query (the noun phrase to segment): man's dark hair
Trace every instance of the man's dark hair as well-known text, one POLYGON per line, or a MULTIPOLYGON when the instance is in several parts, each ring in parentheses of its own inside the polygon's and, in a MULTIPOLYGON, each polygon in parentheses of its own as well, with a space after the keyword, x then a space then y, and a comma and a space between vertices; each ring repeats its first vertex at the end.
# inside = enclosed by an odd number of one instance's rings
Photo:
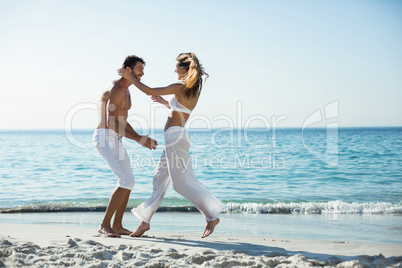
POLYGON ((140 62, 145 65, 145 61, 141 58, 135 55, 129 55, 131 56, 127 56, 123 63, 122 67, 124 68, 128 67, 132 69, 133 69, 137 62, 140 62))

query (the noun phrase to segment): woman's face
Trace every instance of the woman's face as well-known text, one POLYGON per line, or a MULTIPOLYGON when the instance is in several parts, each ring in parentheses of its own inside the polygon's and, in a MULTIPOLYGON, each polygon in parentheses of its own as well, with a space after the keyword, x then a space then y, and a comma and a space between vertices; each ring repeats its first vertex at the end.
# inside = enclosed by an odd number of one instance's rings
POLYGON ((181 80, 182 80, 187 72, 187 69, 185 68, 180 67, 178 62, 176 65, 176 67, 175 71, 178 75, 178 79, 181 80))

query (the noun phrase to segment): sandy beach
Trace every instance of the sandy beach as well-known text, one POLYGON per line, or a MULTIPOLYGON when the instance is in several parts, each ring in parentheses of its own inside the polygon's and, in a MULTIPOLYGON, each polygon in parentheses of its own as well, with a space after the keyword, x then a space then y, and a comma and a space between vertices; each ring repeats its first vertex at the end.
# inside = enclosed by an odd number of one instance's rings
POLYGON ((202 240, 199 235, 177 232, 173 233, 149 231, 146 235, 140 238, 133 238, 125 236, 121 238, 107 238, 98 234, 95 229, 72 226, 25 224, 0 224, 0 267, 64 267, 68 266, 81 267, 131 267, 135 266, 148 267, 232 267, 236 266, 259 267, 308 267, 315 266, 338 267, 402 267, 402 245, 396 244, 377 244, 340 241, 302 240, 267 237, 214 234, 202 240))

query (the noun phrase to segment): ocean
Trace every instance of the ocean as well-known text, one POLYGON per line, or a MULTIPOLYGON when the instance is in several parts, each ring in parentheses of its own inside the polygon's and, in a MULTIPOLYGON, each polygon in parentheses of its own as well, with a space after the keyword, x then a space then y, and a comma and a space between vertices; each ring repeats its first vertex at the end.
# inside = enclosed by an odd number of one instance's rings
MULTIPOLYGON (((245 234, 283 237, 364 241, 402 244, 402 127, 374 128, 314 128, 303 130, 297 128, 269 129, 219 129, 205 130, 189 129, 192 145, 190 152, 196 176, 214 195, 228 205, 229 210, 222 215, 218 232, 232 234, 245 234)), ((93 130, 76 130, 70 133, 63 130, 1 130, 0 135, 0 222, 86 225, 95 227, 99 224, 116 183, 114 176, 103 159, 92 145, 93 130)), ((131 161, 136 183, 130 197, 128 208, 136 206, 149 197, 152 191, 152 177, 164 146, 162 130, 151 130, 148 134, 159 142, 158 150, 150 151, 129 140, 123 139, 131 161)), ((200 213, 186 200, 170 189, 152 221, 153 228, 164 231, 175 231, 200 232, 205 223, 200 213)), ((124 220, 133 225, 138 224, 137 219, 128 211, 124 220)))

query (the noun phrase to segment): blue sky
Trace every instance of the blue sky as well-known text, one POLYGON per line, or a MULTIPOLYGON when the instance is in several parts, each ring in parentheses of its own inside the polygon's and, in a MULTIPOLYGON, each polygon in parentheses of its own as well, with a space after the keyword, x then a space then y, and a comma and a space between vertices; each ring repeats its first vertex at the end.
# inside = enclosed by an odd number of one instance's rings
MULTIPOLYGON (((73 128, 95 128, 97 120, 96 104, 104 87, 113 79, 117 79, 116 70, 127 55, 137 54, 146 60, 144 82, 150 86, 161 86, 175 82, 175 58, 179 53, 192 51, 198 56, 210 76, 204 88, 199 104, 194 111, 191 127, 227 127, 229 118, 235 126, 243 126, 248 122, 252 126, 266 126, 261 117, 272 125, 274 117, 281 118, 278 127, 301 127, 311 114, 337 100, 339 116, 333 119, 341 126, 402 126, 402 1, 176 1, 14 1, 0 0, 0 74, 1 88, 0 109, 0 129, 64 129, 66 115, 73 128)), ((134 127, 163 127, 168 111, 152 104, 150 98, 131 86, 133 107, 130 113, 130 121, 134 127)), ((324 120, 315 126, 325 126, 324 120)))

